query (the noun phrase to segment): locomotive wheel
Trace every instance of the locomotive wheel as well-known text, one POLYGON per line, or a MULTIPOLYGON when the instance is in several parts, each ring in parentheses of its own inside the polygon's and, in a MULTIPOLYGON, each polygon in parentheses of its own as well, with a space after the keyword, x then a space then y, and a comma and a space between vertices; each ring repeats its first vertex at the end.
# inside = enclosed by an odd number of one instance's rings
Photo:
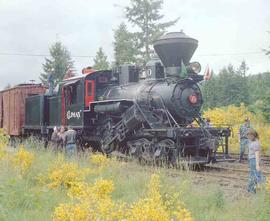
POLYGON ((154 155, 155 157, 155 161, 158 163, 170 163, 174 165, 176 162, 177 156, 177 152, 175 148, 175 143, 173 140, 169 139, 165 139, 163 140, 162 140, 156 144, 156 147, 154 155))
POLYGON ((113 123, 111 119, 107 119, 105 123, 102 128, 101 135, 101 148, 102 152, 106 154, 110 154, 111 152, 115 150, 116 146, 115 142, 110 142, 113 136, 113 123))
POLYGON ((145 162, 152 161, 153 159, 153 155, 151 152, 151 142, 145 138, 141 138, 141 139, 129 141, 127 143, 128 148, 128 152, 131 157, 136 158, 140 160, 140 162, 145 162))
POLYGON ((112 143, 108 145, 101 145, 102 152, 106 154, 110 154, 111 153, 115 150, 115 146, 117 146, 113 143, 115 142, 112 143))
POLYGON ((141 139, 143 143, 142 142, 141 152, 141 156, 140 156, 143 161, 146 162, 153 162, 154 158, 154 154, 151 142, 145 138, 143 138, 141 139))
POLYGON ((152 142, 145 138, 143 138, 136 140, 132 141, 128 141, 127 144, 129 151, 129 155, 135 158, 139 159, 140 162, 145 163, 156 163, 162 165, 164 164, 162 163, 170 163, 174 165, 176 162, 177 156, 177 152, 175 148, 175 143, 173 140, 169 139, 165 139, 159 142, 154 145, 152 142))
POLYGON ((111 137, 111 135, 110 131, 106 130, 104 130, 102 134, 102 140, 100 146, 100 147, 103 153, 109 154, 115 150, 115 146, 114 142, 107 144, 107 143, 111 137))

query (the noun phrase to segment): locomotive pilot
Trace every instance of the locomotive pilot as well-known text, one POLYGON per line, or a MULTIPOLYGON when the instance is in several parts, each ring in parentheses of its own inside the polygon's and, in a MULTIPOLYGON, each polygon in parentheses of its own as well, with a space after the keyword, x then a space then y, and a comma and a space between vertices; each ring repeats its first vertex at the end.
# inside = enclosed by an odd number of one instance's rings
POLYGON ((242 162, 245 151, 247 149, 249 141, 248 138, 248 133, 251 127, 250 126, 250 121, 249 117, 246 117, 244 122, 245 123, 241 125, 239 131, 240 150, 240 156, 239 160, 240 164, 242 162))

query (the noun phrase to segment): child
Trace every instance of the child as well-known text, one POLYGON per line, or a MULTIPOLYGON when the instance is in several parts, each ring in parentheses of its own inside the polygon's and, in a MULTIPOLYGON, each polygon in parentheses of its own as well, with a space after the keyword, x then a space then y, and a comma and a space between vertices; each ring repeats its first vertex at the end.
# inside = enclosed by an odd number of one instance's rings
POLYGON ((258 183, 262 183, 264 180, 264 178, 261 173, 260 164, 260 145, 258 133, 253 129, 250 129, 248 133, 248 137, 249 141, 248 146, 249 153, 248 154, 249 174, 248 187, 248 192, 255 193, 256 193, 256 184, 258 183))

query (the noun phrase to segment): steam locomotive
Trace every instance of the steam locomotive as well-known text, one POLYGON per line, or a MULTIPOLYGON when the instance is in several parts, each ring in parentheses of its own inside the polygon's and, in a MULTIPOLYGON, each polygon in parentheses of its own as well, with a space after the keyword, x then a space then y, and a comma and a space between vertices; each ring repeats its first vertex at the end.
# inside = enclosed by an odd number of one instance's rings
POLYGON ((174 163, 178 160, 184 159, 196 163, 206 163, 210 161, 214 152, 221 143, 226 154, 228 150, 228 139, 231 131, 227 128, 208 127, 201 117, 200 113, 203 102, 202 94, 200 90, 199 83, 205 78, 199 74, 201 67, 198 62, 189 62, 198 45, 198 41, 181 32, 172 32, 163 36, 154 42, 154 49, 159 58, 149 61, 143 70, 133 65, 125 64, 114 70, 104 70, 96 71, 89 68, 84 69, 82 76, 70 78, 62 81, 59 85, 58 90, 52 94, 44 93, 25 97, 25 112, 20 135, 28 135, 32 134, 41 135, 49 140, 54 127, 64 125, 70 125, 77 131, 79 144, 84 147, 89 146, 104 153, 109 154, 115 151, 135 157, 145 161, 167 161, 174 163), (197 127, 190 126, 193 121, 197 122, 197 127))

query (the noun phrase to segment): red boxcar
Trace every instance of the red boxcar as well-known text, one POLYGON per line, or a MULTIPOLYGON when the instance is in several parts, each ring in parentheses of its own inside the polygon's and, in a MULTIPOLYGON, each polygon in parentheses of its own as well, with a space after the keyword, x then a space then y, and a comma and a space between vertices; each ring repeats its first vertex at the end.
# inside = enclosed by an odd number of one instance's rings
POLYGON ((21 84, 14 87, 4 90, 0 92, 0 127, 4 128, 4 133, 13 136, 17 136, 21 135, 25 117, 25 98, 32 95, 37 95, 44 94, 46 89, 43 85, 39 84, 21 84))

